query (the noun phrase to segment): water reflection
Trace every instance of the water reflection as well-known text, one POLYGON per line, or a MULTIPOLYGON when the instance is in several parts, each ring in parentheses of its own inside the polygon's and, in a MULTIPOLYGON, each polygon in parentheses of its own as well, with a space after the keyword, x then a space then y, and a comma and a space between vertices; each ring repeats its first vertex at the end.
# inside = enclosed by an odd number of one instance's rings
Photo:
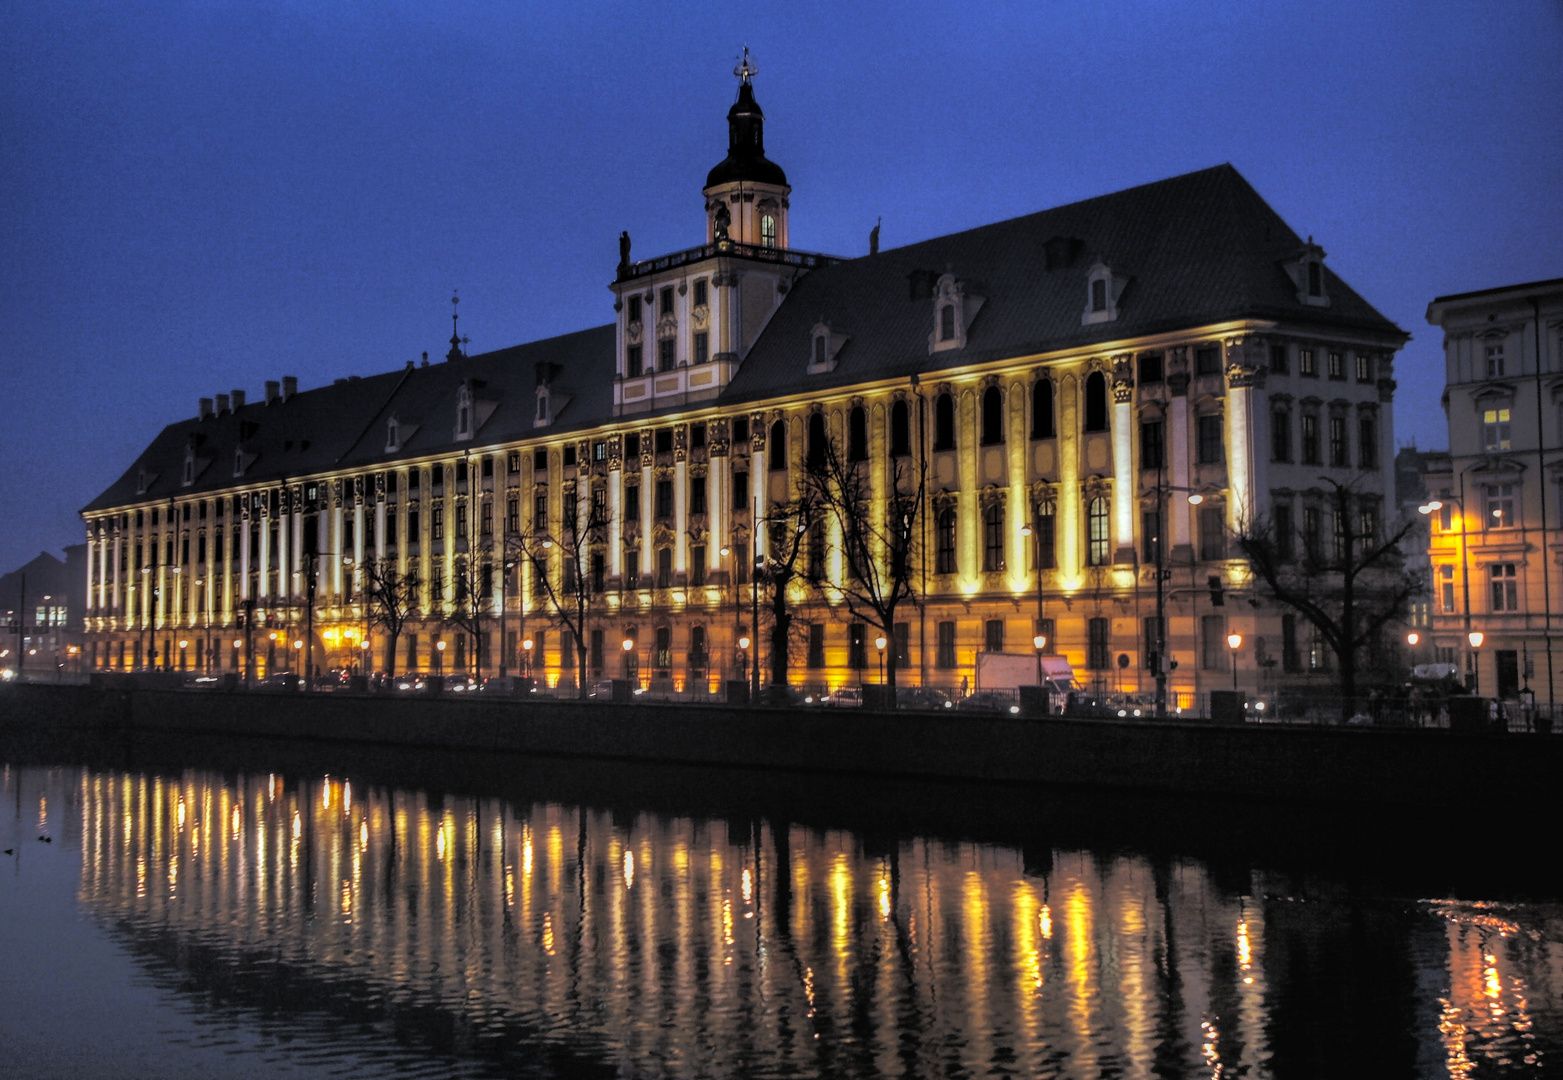
POLYGON ((436 1049, 504 1069, 648 1076, 1115 1076, 1524 1075, 1543 1070, 1563 1035, 1563 932, 1555 906, 1447 901, 1342 901, 1278 894, 1259 873, 1243 888, 1222 887, 1202 861, 1061 849, 1027 860, 1018 848, 915 836, 884 841, 754 817, 732 820, 443 794, 370 784, 346 775, 227 774, 190 769, 174 775, 88 768, 5 771, 6 799, 36 807, 37 828, 80 848, 80 903, 130 936, 169 942, 192 980, 254 981, 270 1010, 323 1009, 375 1025, 386 1039, 427 1040, 431 1014, 439 1017, 436 1049))

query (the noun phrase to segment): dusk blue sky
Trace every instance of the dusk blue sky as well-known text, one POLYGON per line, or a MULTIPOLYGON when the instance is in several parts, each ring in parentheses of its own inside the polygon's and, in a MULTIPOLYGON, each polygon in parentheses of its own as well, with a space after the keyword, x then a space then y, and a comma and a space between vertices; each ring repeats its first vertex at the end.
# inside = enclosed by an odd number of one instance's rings
POLYGON ((767 114, 766 149, 791 181, 791 246, 843 255, 862 254, 877 216, 887 248, 1230 161, 1300 234, 1314 236, 1337 273, 1415 338, 1397 362, 1396 438, 1445 446, 1440 335, 1423 318, 1433 296, 1563 275, 1563 3, 1550 2, 1029 4, 735 2, 709 5, 381 3, 30 3, 8 4, 0 48, 0 318, 0 571, 82 538, 77 510, 116 478, 163 425, 195 414, 197 398, 295 374, 306 388, 445 352, 453 287, 475 352, 608 322, 619 231, 629 230, 637 259, 702 242, 704 174, 724 156, 735 56, 747 41, 759 66, 755 93, 767 114))

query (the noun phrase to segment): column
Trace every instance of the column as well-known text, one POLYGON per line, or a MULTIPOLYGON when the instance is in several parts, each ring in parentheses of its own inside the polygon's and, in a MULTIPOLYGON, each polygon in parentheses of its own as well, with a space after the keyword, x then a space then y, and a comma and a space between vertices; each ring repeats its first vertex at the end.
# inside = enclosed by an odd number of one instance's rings
POLYGON ((259 599, 264 600, 270 597, 269 569, 271 561, 270 556, 271 533, 270 524, 271 520, 264 511, 260 518, 260 551, 258 556, 259 592, 259 599))
POLYGON ((687 428, 681 424, 675 431, 675 464, 674 468, 675 528, 674 568, 675 574, 688 573, 688 495, 687 428))
POLYGON ((1169 520, 1172 561, 1185 563, 1193 561, 1191 519, 1192 509, 1186 500, 1190 483, 1187 348, 1180 346, 1168 350, 1167 356, 1169 388, 1172 396, 1167 413, 1167 426, 1164 434, 1167 444, 1170 484, 1174 488, 1166 502, 1166 513, 1169 520))
POLYGON ((768 433, 765 428, 763 415, 756 413, 751 418, 750 509, 753 519, 753 546, 750 569, 751 577, 756 560, 768 550, 767 528, 763 519, 763 509, 768 477, 767 449, 766 440, 768 433))
POLYGON ((251 535, 250 518, 241 515, 238 521, 241 552, 240 567, 240 582, 237 596, 241 599, 250 599, 249 587, 251 562, 254 554, 251 550, 251 535))
POLYGON ((623 488, 622 436, 615 436, 615 446, 610 451, 608 479, 608 574, 613 577, 621 578, 623 572, 622 547, 623 530, 622 526, 623 488))
POLYGON ((1127 353, 1113 357, 1112 392, 1113 396, 1112 439, 1114 485, 1113 512, 1115 550, 1113 562, 1117 565, 1133 565, 1135 561, 1134 538, 1134 518, 1138 494, 1133 467, 1133 357, 1127 353))
POLYGON ((707 496, 709 531, 709 541, 707 545, 707 576, 709 580, 725 566, 720 552, 723 546, 731 546, 732 528, 726 508, 729 477, 727 448, 725 440, 719 443, 713 443, 708 453, 707 496))

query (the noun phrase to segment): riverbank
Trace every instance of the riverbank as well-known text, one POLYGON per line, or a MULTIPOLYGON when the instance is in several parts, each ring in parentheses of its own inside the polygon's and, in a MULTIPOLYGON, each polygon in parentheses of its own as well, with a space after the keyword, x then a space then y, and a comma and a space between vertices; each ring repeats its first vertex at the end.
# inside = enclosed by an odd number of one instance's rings
POLYGON ((0 689, 0 725, 48 739, 51 733, 141 731, 471 751, 1032 785, 1077 785, 1103 789, 1317 803, 1413 806, 1476 815, 1499 803, 1506 815, 1542 807, 1563 769, 1563 739, 1447 732, 1017 717, 648 704, 617 705, 423 697, 219 693, 155 690, 110 691, 77 686, 13 685, 0 689))

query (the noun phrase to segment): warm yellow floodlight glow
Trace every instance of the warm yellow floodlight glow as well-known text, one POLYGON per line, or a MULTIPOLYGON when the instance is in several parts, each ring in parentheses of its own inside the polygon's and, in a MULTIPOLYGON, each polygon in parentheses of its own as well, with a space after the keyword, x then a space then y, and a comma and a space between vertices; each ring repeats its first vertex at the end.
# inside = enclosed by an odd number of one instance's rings
POLYGON ((1484 634, 1479 631, 1471 631, 1467 634, 1469 643, 1472 648, 1478 648, 1482 645, 1484 638, 1484 634))
POLYGON ((1227 635, 1227 642, 1230 648, 1235 651, 1241 646, 1243 638, 1240 634, 1235 632, 1227 635))

